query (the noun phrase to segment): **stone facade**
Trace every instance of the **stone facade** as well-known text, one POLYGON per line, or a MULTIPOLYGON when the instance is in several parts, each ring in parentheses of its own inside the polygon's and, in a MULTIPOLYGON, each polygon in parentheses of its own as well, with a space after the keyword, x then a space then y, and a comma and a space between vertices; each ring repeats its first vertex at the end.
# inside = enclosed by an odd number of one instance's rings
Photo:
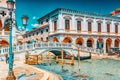
MULTIPOLYGON (((7 23, 10 16, 9 15, 9 10, 7 9, 7 5, 6 0, 0 0, 0 47, 8 47, 9 45, 9 25, 7 23), (1 28, 4 27, 4 29, 1 28), (6 25, 5 26, 5 24, 6 24, 6 25)), ((13 42, 14 40, 13 44, 16 44, 16 36, 15 32, 16 30, 14 24, 12 28, 13 32, 12 35, 13 33, 13 42)), ((15 9, 12 14, 14 14, 12 16, 13 20, 15 20, 15 9)), ((15 22, 16 21, 14 21, 14 22, 15 22)))
POLYGON ((42 17, 38 19, 39 25, 39 27, 23 35, 24 37, 24 42, 30 42, 34 40, 34 42, 41 41, 59 42, 62 42, 78 44, 82 46, 89 47, 97 48, 102 49, 104 49, 105 52, 108 52, 111 47, 116 47, 120 48, 120 20, 118 17, 108 16, 97 14, 85 12, 78 11, 69 9, 59 8, 42 17))

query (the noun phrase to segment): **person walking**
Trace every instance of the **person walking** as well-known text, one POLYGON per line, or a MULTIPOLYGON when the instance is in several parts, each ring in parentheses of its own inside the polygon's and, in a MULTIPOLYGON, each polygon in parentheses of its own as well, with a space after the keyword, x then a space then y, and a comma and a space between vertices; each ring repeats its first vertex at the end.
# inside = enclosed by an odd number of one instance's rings
POLYGON ((8 54, 4 54, 6 63, 7 64, 9 59, 8 58, 8 54))

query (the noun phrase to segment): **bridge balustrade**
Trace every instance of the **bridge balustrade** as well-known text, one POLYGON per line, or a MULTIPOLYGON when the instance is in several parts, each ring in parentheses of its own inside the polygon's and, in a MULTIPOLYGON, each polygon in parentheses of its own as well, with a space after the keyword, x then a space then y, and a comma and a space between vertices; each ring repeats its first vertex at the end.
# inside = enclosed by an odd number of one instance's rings
MULTIPOLYGON (((62 49, 60 48, 66 49, 70 49, 71 50, 72 49, 77 51, 79 47, 81 49, 79 50, 86 52, 84 51, 88 52, 99 53, 99 49, 90 48, 90 47, 76 46, 70 43, 66 43, 52 42, 39 42, 39 43, 25 44, 13 46, 13 52, 20 52, 28 50, 33 50, 38 48, 39 50, 39 48, 42 49, 55 48, 62 49)), ((7 48, 1 48, 0 50, 0 54, 7 53, 9 53, 9 47, 5 47, 7 48)))

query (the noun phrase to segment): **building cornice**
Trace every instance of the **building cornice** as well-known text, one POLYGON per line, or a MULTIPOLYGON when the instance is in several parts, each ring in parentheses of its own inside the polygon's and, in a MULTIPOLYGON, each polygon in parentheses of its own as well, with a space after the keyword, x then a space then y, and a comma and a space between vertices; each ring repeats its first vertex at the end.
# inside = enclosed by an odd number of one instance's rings
POLYGON ((58 8, 56 9, 42 17, 37 20, 40 21, 46 17, 49 17, 53 14, 57 12, 60 13, 69 14, 73 15, 72 14, 79 16, 88 17, 90 16, 94 18, 107 19, 108 19, 112 20, 110 19, 115 20, 119 20, 120 22, 120 18, 118 17, 107 15, 99 14, 93 13, 82 11, 75 10, 63 8, 58 8))
POLYGON ((106 37, 120 37, 120 35, 108 35, 100 34, 102 35, 98 34, 83 34, 71 33, 56 33, 52 34, 49 34, 49 37, 59 35, 69 35, 70 36, 71 35, 76 36, 74 35, 79 36, 93 36, 106 37))

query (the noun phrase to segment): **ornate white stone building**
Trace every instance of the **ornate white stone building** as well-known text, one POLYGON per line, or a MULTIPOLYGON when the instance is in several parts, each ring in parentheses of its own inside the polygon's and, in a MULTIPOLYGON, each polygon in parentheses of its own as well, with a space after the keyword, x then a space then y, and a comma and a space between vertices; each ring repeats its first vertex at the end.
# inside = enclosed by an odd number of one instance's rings
POLYGON ((120 49, 120 18, 111 16, 107 16, 98 14, 91 13, 78 11, 69 9, 59 8, 55 10, 38 19, 39 25, 39 27, 23 35, 24 39, 23 43, 24 42, 25 42, 29 43, 35 41, 33 42, 42 41, 58 42, 62 42, 78 44, 82 46, 88 47, 99 48, 104 49, 104 52, 106 52, 112 47, 119 47, 120 49))
MULTIPOLYGON (((0 0, 0 47, 5 47, 9 46, 9 24, 7 24, 8 21, 10 16, 9 15, 9 10, 7 9, 7 5, 6 0, 0 0), (4 29, 1 28, 4 27, 4 29), (5 26, 5 24, 6 24, 6 25, 5 26)), ((16 36, 15 32, 16 30, 14 24, 12 28, 13 32, 12 35, 13 33, 13 42, 14 40, 13 44, 16 44, 16 36)), ((12 17, 14 21, 15 19, 15 9, 12 14, 13 14, 12 17)))

